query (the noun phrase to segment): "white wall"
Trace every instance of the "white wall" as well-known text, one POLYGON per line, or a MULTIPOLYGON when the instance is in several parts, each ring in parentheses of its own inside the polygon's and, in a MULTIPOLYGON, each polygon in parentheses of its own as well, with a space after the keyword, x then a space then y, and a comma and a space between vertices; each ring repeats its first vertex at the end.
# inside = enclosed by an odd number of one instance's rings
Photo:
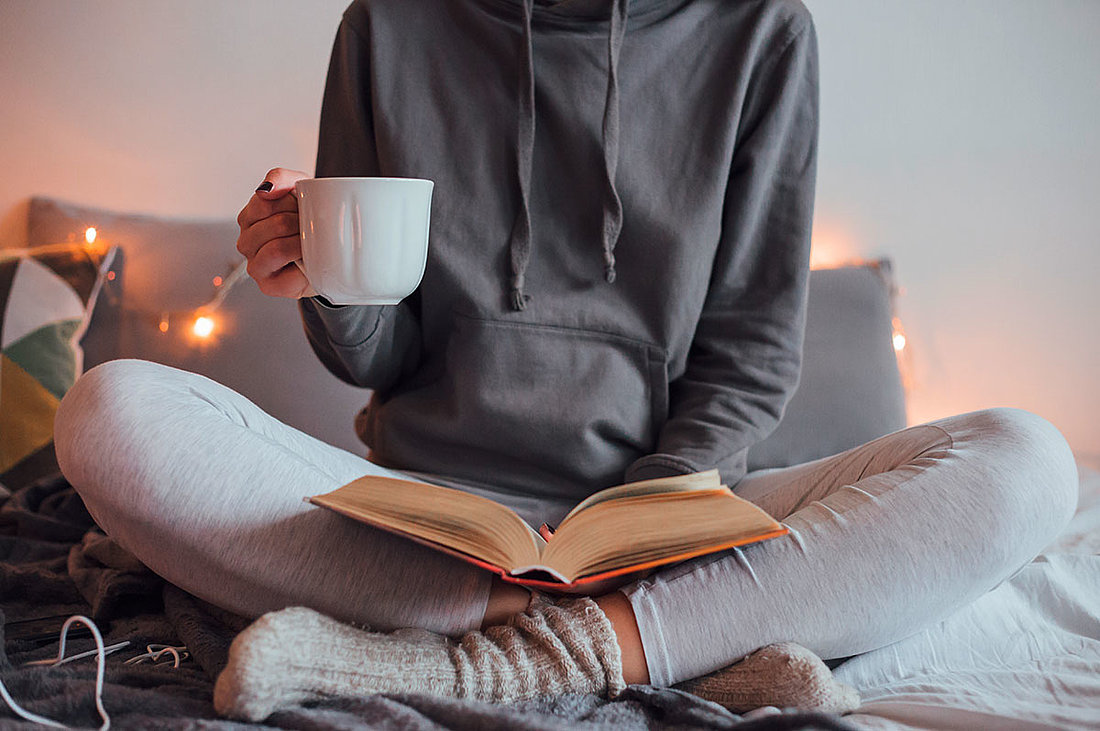
POLYGON ((1090 0, 941 0, 918 2, 891 0, 807 0, 818 29, 822 70, 822 119, 816 226, 822 244, 858 255, 886 254, 894 258, 905 293, 898 305, 910 340, 914 382, 910 398, 911 422, 994 405, 1027 407, 1056 423, 1077 450, 1100 455, 1100 136, 1097 132, 1100 115, 1100 3, 1090 0))
MULTIPOLYGON (((821 52, 823 117, 814 249, 820 259, 891 255, 905 292, 898 305, 910 340, 912 421, 995 405, 1027 407, 1055 422, 1079 452, 1100 454, 1100 215, 1100 149, 1095 120, 1100 119, 1100 43, 1100 3, 1090 0, 924 0, 806 0, 816 18, 821 52)), ((0 16, 0 233, 9 243, 20 235, 22 200, 35 193, 118 209, 168 214, 233 217, 267 169, 275 164, 312 170, 320 96, 331 40, 346 0, 97 0, 1 0, 0 16)))
POLYGON ((276 164, 312 170, 322 88, 332 40, 346 0, 95 0, 0 0, 0 166, 0 211, 35 192, 125 210, 234 217, 268 169, 276 164))

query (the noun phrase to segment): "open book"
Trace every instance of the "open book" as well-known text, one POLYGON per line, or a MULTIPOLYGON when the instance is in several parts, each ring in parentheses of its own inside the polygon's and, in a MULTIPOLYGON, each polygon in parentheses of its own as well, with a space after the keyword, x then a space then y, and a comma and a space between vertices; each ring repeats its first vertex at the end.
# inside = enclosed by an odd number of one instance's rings
POLYGON ((788 529, 722 484, 717 469, 705 472, 641 481, 599 491, 576 506, 553 532, 545 525, 537 532, 512 510, 486 498, 450 488, 415 481, 365 475, 329 493, 307 499, 313 503, 377 527, 410 538, 500 574, 506 581, 558 592, 590 591, 595 583, 639 574, 655 567, 785 534, 788 529))

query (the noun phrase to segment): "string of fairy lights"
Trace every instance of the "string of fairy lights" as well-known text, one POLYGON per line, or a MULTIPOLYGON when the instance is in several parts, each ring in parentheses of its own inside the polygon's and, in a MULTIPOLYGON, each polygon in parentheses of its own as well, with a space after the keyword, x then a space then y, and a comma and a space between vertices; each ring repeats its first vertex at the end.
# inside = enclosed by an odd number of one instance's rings
MULTIPOLYGON (((184 310, 151 312, 139 311, 144 315, 155 318, 159 331, 166 334, 177 327, 176 323, 183 322, 182 328, 200 342, 210 339, 219 330, 220 324, 217 312, 232 289, 247 277, 246 266, 248 262, 242 260, 231 268, 224 276, 220 275, 211 278, 215 292, 211 299, 195 308, 184 310)), ((897 299, 905 292, 897 283, 888 260, 847 260, 825 266, 856 265, 871 266, 881 275, 889 288, 892 309, 892 343, 897 359, 903 387, 907 393, 913 386, 913 373, 909 343, 902 321, 897 312, 897 299)), ((87 247, 97 247, 97 229, 89 226, 83 234, 87 247)), ((106 274, 107 280, 114 280, 116 275, 113 270, 106 274)))
MULTIPOLYGON (((149 311, 126 307, 127 311, 148 317, 157 324, 159 331, 166 334, 173 329, 183 329, 199 341, 208 341, 220 328, 220 318, 217 314, 229 293, 239 283, 247 277, 246 267, 247 261, 243 260, 236 264, 224 275, 213 276, 212 283, 215 292, 212 298, 196 307, 184 310, 169 310, 149 311)), ((105 250, 107 246, 101 242, 97 243, 98 233, 96 227, 87 227, 84 232, 85 246, 90 249, 105 250)), ((113 281, 116 277, 115 270, 109 270, 106 275, 107 281, 113 281)))
POLYGON ((889 261, 885 260, 880 260, 872 263, 885 281, 889 290, 890 304, 892 313, 891 322, 891 338, 896 357, 903 389, 908 395, 914 386, 914 371, 911 359, 912 354, 908 344, 908 340, 903 323, 898 313, 898 302, 905 289, 898 284, 889 261))

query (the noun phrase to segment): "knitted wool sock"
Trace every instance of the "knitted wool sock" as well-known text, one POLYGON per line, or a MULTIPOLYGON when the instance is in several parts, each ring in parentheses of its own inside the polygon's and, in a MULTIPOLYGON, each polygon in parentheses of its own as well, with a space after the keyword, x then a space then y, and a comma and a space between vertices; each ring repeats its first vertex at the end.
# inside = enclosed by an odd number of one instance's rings
POLYGON ((536 598, 526 612, 512 616, 507 624, 465 634, 459 641, 421 630, 400 630, 386 634, 363 631, 300 606, 266 614, 240 633, 231 645, 228 664, 215 685, 214 706, 221 715, 259 722, 280 708, 324 697, 392 693, 417 693, 488 701, 509 702, 545 695, 584 693, 616 695, 624 689, 620 650, 609 620, 591 598, 583 598, 550 603, 536 598))
POLYGON ((789 707, 835 713, 845 713, 856 709, 860 703, 858 692, 850 686, 837 681, 823 661, 811 651, 794 643, 786 642, 766 646, 755 651, 740 661, 706 676, 678 684, 674 687, 715 702, 736 713, 742 713, 763 706, 789 707))

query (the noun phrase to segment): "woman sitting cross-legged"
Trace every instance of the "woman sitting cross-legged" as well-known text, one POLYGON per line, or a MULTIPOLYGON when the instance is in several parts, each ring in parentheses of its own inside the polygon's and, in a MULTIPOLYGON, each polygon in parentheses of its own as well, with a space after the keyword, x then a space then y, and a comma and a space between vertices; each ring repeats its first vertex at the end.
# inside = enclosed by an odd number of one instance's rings
POLYGON ((140 361, 113 361, 87 372, 64 399, 56 421, 56 448, 63 471, 106 532, 165 579, 218 606, 259 619, 236 639, 214 694, 221 714, 257 720, 286 705, 329 696, 408 692, 498 701, 571 693, 617 694, 630 682, 683 687, 738 711, 770 704, 845 711, 859 702, 852 690, 836 683, 823 661, 870 651, 914 633, 981 596, 1031 560, 1071 517, 1076 491, 1074 463, 1064 439, 1050 424, 1026 412, 999 409, 961 415, 899 431, 837 455, 793 467, 746 474, 745 452, 774 429, 799 378, 817 154, 818 92, 816 37, 810 15, 797 0, 360 0, 347 9, 335 41, 322 110, 317 176, 423 177, 435 181, 428 264, 420 287, 399 304, 338 306, 311 292, 295 261, 301 257, 295 182, 305 174, 274 168, 240 213, 238 247, 262 292, 298 300, 308 339, 327 370, 374 393, 356 425, 370 459, 332 447, 278 422, 241 396, 203 377, 140 361), (559 599, 531 593, 442 553, 301 502, 366 474, 411 477, 491 497, 535 524, 556 522, 582 498, 613 484, 716 468, 734 491, 785 523, 788 535, 673 565, 600 596, 559 599))

